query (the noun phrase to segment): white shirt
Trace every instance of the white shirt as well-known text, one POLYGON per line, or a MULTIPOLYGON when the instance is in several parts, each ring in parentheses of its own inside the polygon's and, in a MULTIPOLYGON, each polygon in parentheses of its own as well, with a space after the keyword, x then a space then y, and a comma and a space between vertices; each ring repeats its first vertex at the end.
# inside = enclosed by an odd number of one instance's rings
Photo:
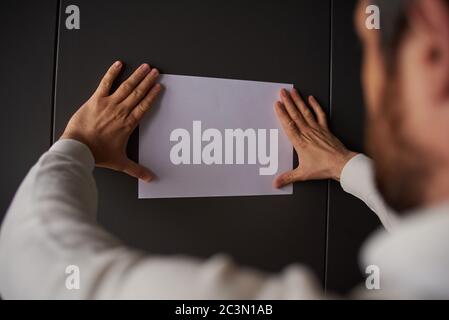
MULTIPOLYGON (((88 147, 76 140, 59 140, 45 153, 27 175, 16 194, 8 211, 0 231, 0 293, 4 299, 30 298, 35 299, 119 299, 123 298, 162 299, 311 299, 324 297, 321 286, 308 269, 300 265, 292 265, 279 274, 268 274, 251 269, 235 266, 229 258, 223 255, 217 255, 204 261, 187 257, 152 255, 129 248, 96 224, 97 192, 92 172, 94 168, 94 159, 88 147), (79 289, 69 290, 66 286, 66 268, 71 265, 79 267, 79 289)), ((448 207, 421 210, 397 224, 394 216, 385 205, 374 187, 372 162, 363 155, 358 155, 347 163, 341 175, 341 186, 348 192, 363 200, 379 217, 386 228, 393 232, 380 231, 372 237, 362 251, 361 268, 373 264, 379 267, 381 290, 367 290, 363 284, 353 292, 353 297, 398 298, 449 298, 449 220, 448 207)))

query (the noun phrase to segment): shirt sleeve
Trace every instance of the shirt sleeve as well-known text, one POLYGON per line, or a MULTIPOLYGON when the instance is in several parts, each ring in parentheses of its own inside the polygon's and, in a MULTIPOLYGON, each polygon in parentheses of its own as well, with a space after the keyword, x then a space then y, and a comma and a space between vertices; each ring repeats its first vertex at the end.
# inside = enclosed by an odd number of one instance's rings
POLYGON ((373 164, 371 159, 362 154, 358 154, 350 160, 348 162, 343 169, 341 174, 340 183, 344 191, 353 195, 361 200, 373 211, 374 211, 387 231, 391 232, 394 228, 397 222, 397 217, 393 211, 386 205, 375 185, 373 164))
POLYGON ((177 256, 157 256, 129 248, 102 228, 96 223, 97 201, 97 191, 92 172, 94 168, 94 159, 88 147, 80 142, 68 139, 58 141, 45 153, 28 173, 17 192, 9 208, 0 231, 0 294, 7 299, 211 299, 250 299, 254 298, 269 299, 312 299, 322 297, 322 288, 308 269, 300 265, 290 266, 280 274, 272 275, 234 265, 230 258, 223 255, 217 255, 206 260, 177 256))

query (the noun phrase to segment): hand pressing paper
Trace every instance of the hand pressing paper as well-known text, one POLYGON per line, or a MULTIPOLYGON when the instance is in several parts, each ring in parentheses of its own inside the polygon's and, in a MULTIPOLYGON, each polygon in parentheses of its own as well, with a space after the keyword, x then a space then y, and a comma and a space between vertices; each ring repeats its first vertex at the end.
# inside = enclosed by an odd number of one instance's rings
POLYGON ((164 87, 163 95, 141 122, 139 130, 139 163, 152 169, 157 178, 150 183, 139 181, 139 198, 205 197, 212 196, 238 196, 292 194, 292 185, 278 191, 272 185, 273 179, 280 173, 292 169, 293 150, 291 145, 280 126, 274 112, 274 105, 282 88, 291 89, 292 85, 288 84, 170 75, 162 75, 160 81, 164 87))

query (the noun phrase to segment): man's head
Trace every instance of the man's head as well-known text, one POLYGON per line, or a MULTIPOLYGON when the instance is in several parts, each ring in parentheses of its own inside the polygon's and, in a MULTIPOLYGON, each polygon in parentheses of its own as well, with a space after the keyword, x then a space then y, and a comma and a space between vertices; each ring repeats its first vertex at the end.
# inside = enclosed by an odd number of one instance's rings
POLYGON ((379 189, 390 206, 399 211, 435 204, 449 199, 449 0, 385 0, 367 1, 360 1, 356 16, 356 27, 364 49, 362 79, 367 107, 367 150, 374 159, 376 170, 376 178, 379 189), (365 11, 370 4, 377 5, 380 10, 380 30, 369 30, 364 22, 368 16, 365 11))

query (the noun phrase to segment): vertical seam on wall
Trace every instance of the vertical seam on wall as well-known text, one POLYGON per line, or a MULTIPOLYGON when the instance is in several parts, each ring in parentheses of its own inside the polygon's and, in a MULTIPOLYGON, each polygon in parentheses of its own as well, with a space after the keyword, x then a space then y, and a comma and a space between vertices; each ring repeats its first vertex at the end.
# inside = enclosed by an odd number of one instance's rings
POLYGON ((56 17, 55 36, 54 43, 54 47, 53 70, 54 70, 53 77, 52 90, 53 90, 52 94, 51 107, 51 119, 50 146, 54 143, 55 129, 55 122, 56 100, 56 93, 58 69, 59 48, 60 28, 59 29, 60 21, 60 16, 61 0, 57 0, 56 17))
MULTIPOLYGON (((332 107, 333 101, 332 97, 333 87, 333 34, 333 1, 335 0, 330 0, 330 14, 329 37, 329 120, 333 119, 332 118, 332 107)), ((331 181, 329 178, 327 181, 327 202, 326 206, 325 231, 325 244, 324 267, 324 294, 327 295, 327 286, 328 264, 328 253, 329 231, 330 209, 330 197, 331 181)))

